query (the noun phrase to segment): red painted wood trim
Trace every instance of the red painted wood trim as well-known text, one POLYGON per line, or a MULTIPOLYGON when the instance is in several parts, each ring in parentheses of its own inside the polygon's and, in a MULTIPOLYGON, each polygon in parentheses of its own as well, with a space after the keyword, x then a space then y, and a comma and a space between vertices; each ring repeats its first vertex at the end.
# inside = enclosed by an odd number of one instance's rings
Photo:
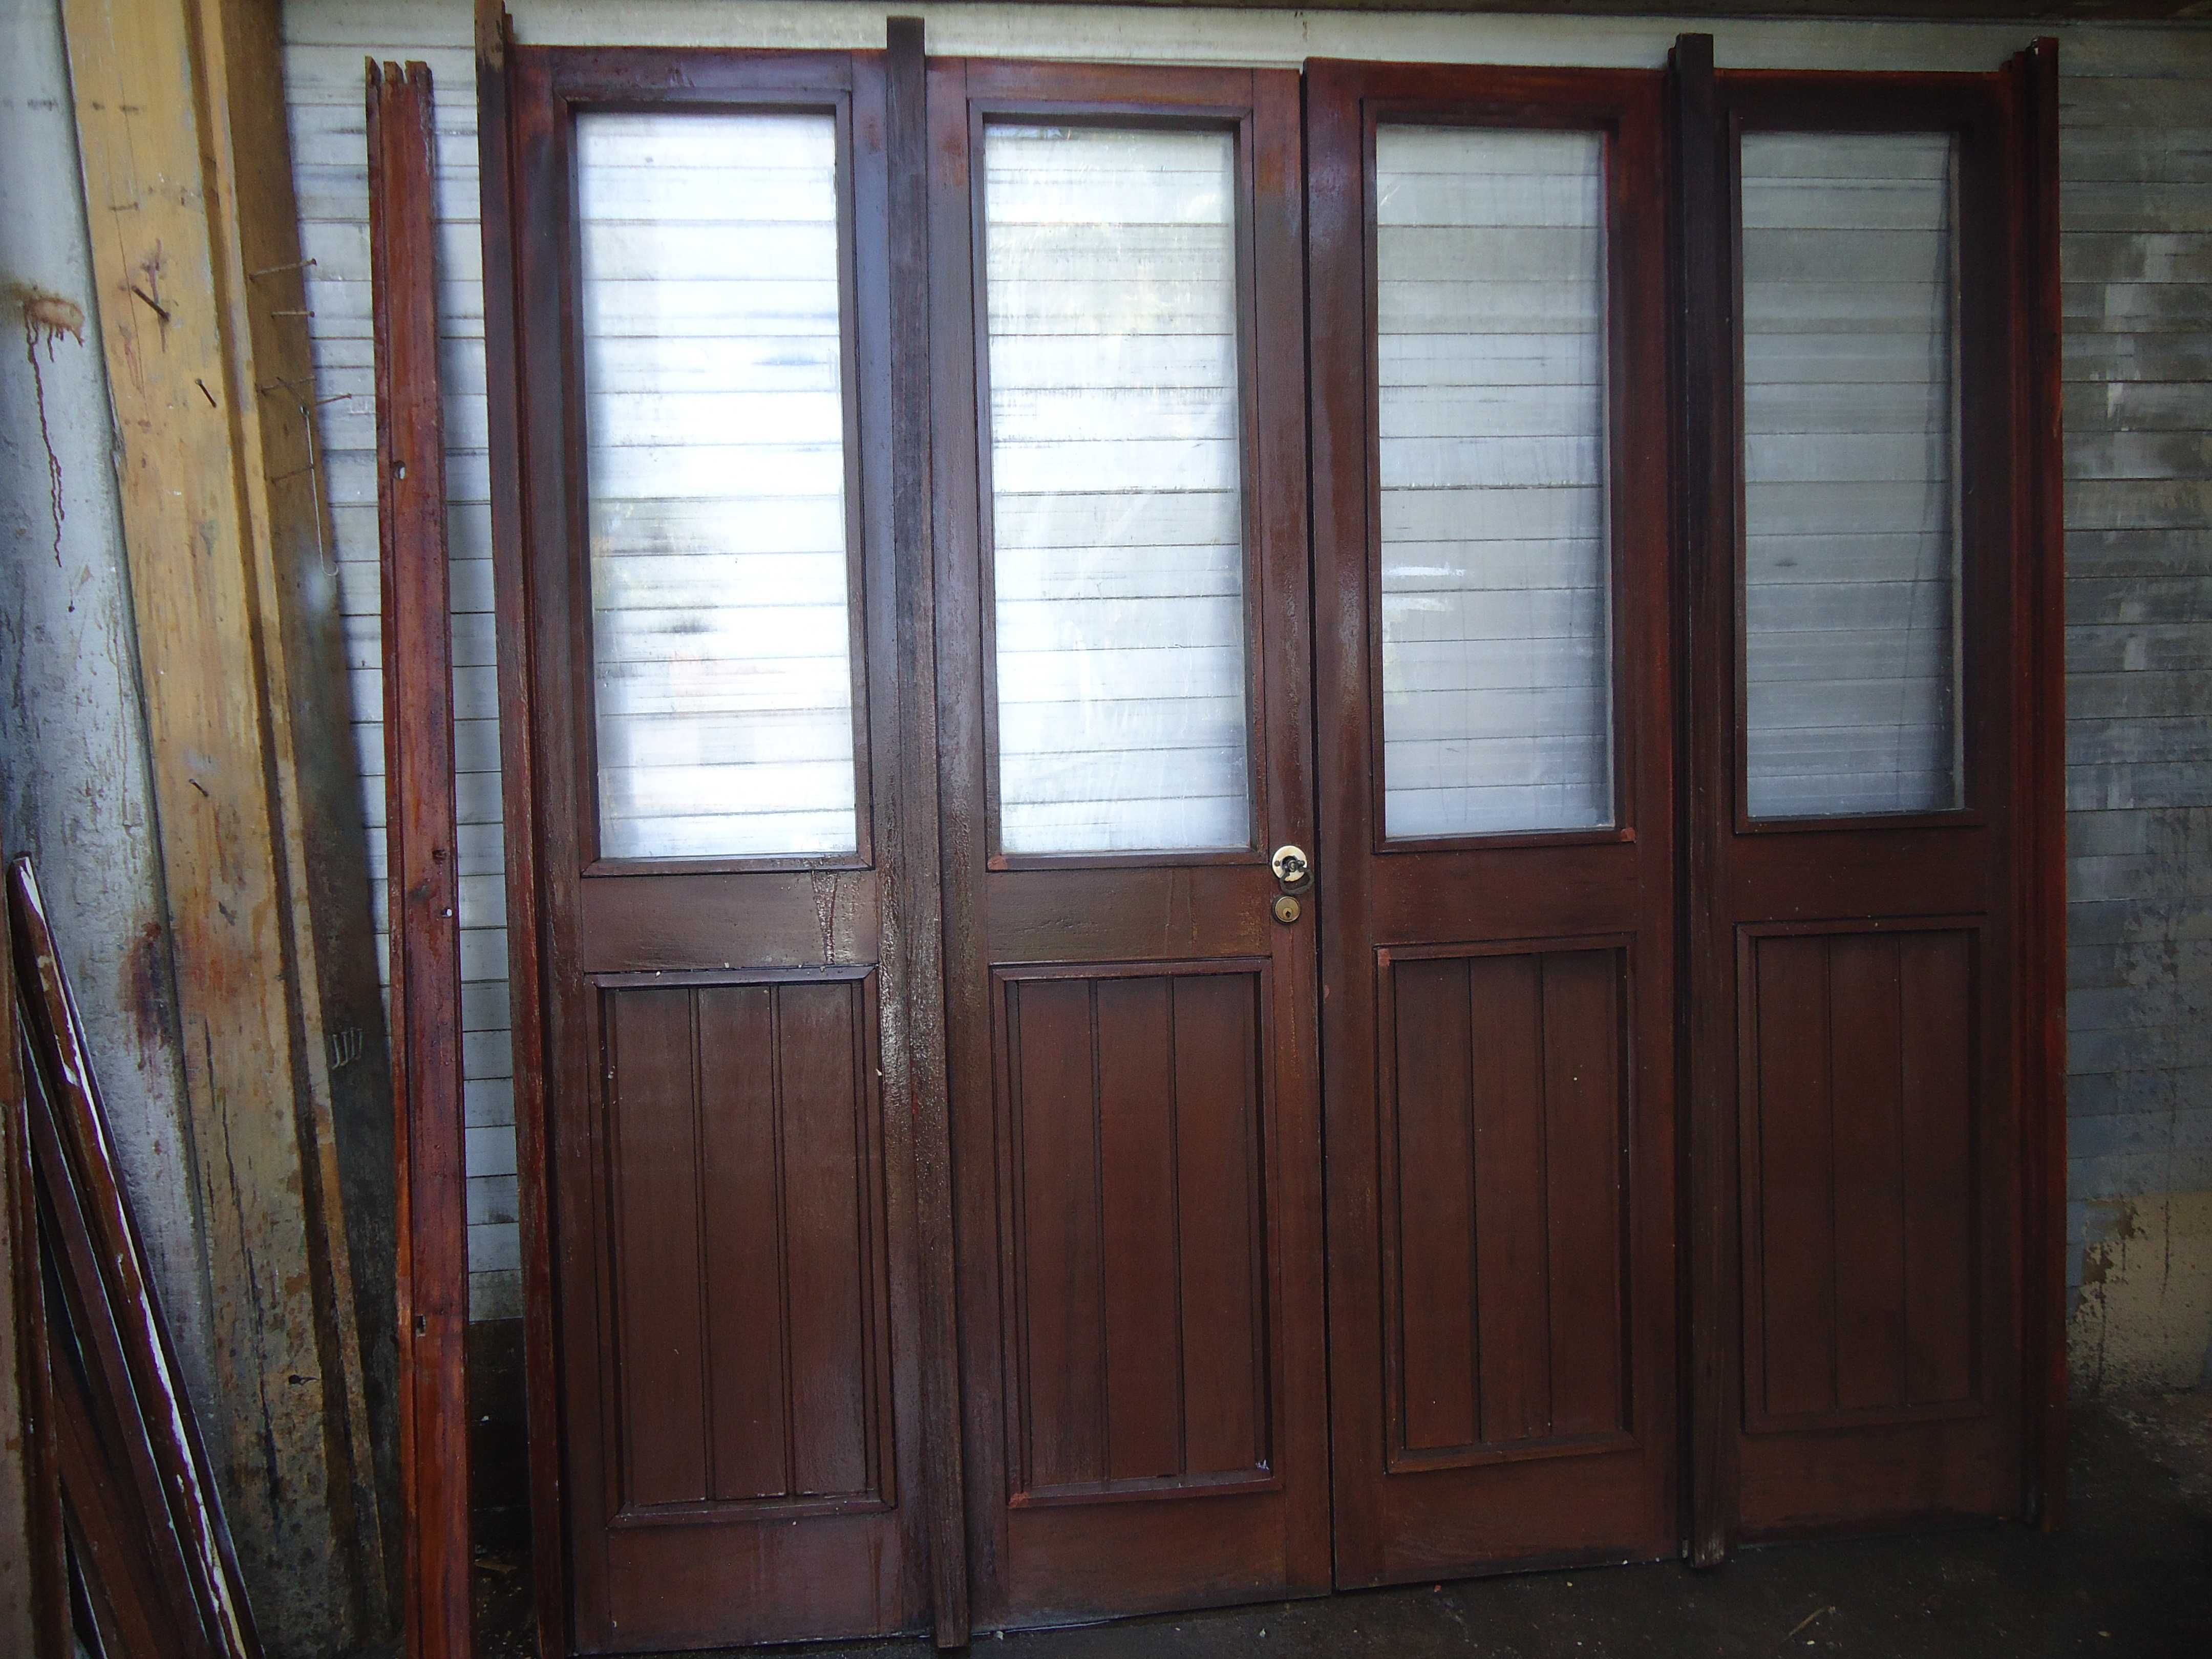
POLYGON ((470 1483, 465 1340, 468 1305, 454 744, 441 392, 438 354, 434 139, 430 72, 422 63, 376 64, 366 68, 386 759, 390 967, 389 1023, 395 1106, 400 1447, 406 1649, 412 1659, 459 1659, 471 1649, 470 1483))
POLYGON ((520 1233, 525 1330, 526 1392, 534 1596, 539 1650, 549 1655, 568 1651, 567 1564, 563 1548, 560 1425, 546 1123, 541 893, 537 858, 538 787, 529 689, 534 678, 526 599, 527 566, 521 437, 526 388, 517 345, 515 143, 512 110, 514 25, 500 0, 477 0, 476 32, 489 466, 499 696, 507 717, 500 722, 520 1233))

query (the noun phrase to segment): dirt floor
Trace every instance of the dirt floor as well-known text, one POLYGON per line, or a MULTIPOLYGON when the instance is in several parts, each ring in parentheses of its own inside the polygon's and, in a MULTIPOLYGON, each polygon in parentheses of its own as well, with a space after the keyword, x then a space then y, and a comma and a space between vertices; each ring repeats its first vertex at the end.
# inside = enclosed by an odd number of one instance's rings
MULTIPOLYGON (((2057 1536, 2001 1526, 1929 1535, 1771 1547, 1744 1551, 1718 1571, 1694 1573, 1675 1564, 1554 1572, 1389 1590, 1052 1632, 978 1637, 975 1659, 1413 1659, 1449 1655, 1477 1659, 1784 1659, 1784 1656, 1852 1656, 1858 1659, 2027 1659, 2078 1655, 2109 1659, 2212 1659, 2212 1391, 2109 1402, 2074 1413, 2070 1522, 2057 1536)), ((486 1555, 478 1597, 485 1659, 528 1655, 526 1571, 516 1556, 486 1555)), ((777 1650, 799 1659, 927 1659, 923 1644, 914 1640, 777 1650)))

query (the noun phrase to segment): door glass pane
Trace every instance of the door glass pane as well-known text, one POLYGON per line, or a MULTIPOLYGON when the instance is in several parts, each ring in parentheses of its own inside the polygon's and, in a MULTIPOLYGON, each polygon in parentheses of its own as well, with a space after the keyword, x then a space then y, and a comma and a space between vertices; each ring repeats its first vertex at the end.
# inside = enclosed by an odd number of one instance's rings
POLYGON ((1741 139, 1745 562, 1743 607, 1748 812, 1764 818, 1955 809, 1961 800, 1957 593, 1960 565, 1955 349, 1954 160, 1948 134, 1753 134, 1741 139))
POLYGON ((578 117, 576 143, 601 855, 611 858, 830 855, 857 847, 835 126, 829 115, 591 112, 578 117))
POLYGON ((1237 848, 1249 844, 1233 137, 1226 133, 992 125, 986 132, 984 171, 1000 846, 1014 853, 1109 852, 1237 848))
POLYGON ((1605 377, 1606 316, 1603 147, 1598 133, 1384 126, 1376 132, 1375 163, 1385 835, 1398 838, 1589 828, 1613 822, 1605 377))

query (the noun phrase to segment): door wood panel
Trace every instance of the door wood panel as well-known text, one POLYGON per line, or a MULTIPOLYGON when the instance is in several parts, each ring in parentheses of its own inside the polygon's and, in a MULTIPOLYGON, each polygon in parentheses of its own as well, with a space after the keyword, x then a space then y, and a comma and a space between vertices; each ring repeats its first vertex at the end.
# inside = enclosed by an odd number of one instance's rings
POLYGON ((899 1016, 908 997, 896 679, 899 588, 889 516, 885 93, 883 55, 513 48, 508 68, 515 185, 520 413, 532 843, 539 920, 569 1650, 629 1651, 918 1630, 930 1615, 922 1501, 913 1054, 899 1016), (809 274, 759 301, 763 270, 701 264, 761 190, 778 191, 809 274), (736 349, 781 302, 801 331, 768 352, 736 349), (806 813, 777 815, 787 761, 806 769, 806 813), (670 181, 712 199, 722 218, 684 218, 670 181), (716 411, 702 423, 669 412, 686 397, 716 411), (637 299, 639 284, 670 285, 682 305, 637 299), (789 669, 790 641, 820 663, 810 678, 789 669))
POLYGON ((1674 1092, 1674 809, 1666 495, 1662 150, 1656 75, 1311 62, 1307 67, 1316 580, 1336 1583, 1344 1587, 1577 1559, 1653 1558, 1673 1547, 1675 1522, 1674 1092), (1407 438, 1448 417, 1453 447, 1407 438), (1443 513, 1438 480, 1475 493, 1443 513), (1534 447, 1516 436, 1531 422, 1555 435, 1534 447), (1403 279, 1382 295, 1382 253, 1403 279))
POLYGON ((1291 73, 931 60, 939 679, 948 1059, 954 1129, 973 1613, 986 1629, 1316 1592, 1329 1582, 1314 928, 1272 921, 1270 848, 1312 840, 1297 83, 1291 73), (1222 192, 1181 196, 1173 223, 1068 232, 1088 252, 1039 262, 1068 201, 1109 222, 1154 187, 1130 158, 1158 151, 1188 173, 1229 157, 1222 192), (1161 279, 1139 278, 1145 325, 1103 340, 1084 333, 1127 297, 1106 279, 1132 246, 1158 252, 1161 279), (1071 178, 1036 157, 1060 134, 1110 137, 1071 178), (1187 850, 1127 850, 1099 843, 1146 823, 1183 825, 1187 850), (1064 817, 1086 781, 1109 799, 1095 823, 1064 817), (1145 811, 1142 799, 1186 787, 1204 809, 1145 811), (1207 241, 1186 228, 1228 208, 1233 239, 1207 241), (1220 664, 1230 649, 1243 653, 1242 714, 1220 664), (1188 725, 1166 704, 1186 696, 1207 710, 1188 725), (993 130, 1018 135, 993 175, 993 130), (1119 743, 1133 758, 1115 771, 1097 757, 1119 743))
POLYGON ((1747 1257, 1747 1428, 1753 1432, 1978 1410, 1978 1196, 1973 1187, 1975 929, 1926 927, 1910 931, 1747 932, 1745 1166, 1759 1172, 1747 1257))
POLYGON ((877 987, 866 973, 821 980, 602 987, 618 1336, 611 1358, 621 1407, 621 1518, 708 1505, 882 1504, 893 1490, 880 1456, 888 1443, 878 1104, 872 1080, 878 1057, 870 1017, 877 987))
POLYGON ((1627 1005, 1625 942, 1596 948, 1469 952, 1458 946, 1378 952, 1381 1054, 1382 1214, 1385 1350, 1393 1375, 1391 1471, 1471 1464, 1567 1443, 1623 1442, 1628 1427, 1625 1174, 1628 1097, 1623 1022, 1627 1005))
POLYGON ((1054 976, 1000 972, 1003 1188, 1008 1198, 1009 1348, 1016 1358, 1010 1425, 1016 1452, 1012 1501, 1022 1504, 1182 1487, 1273 1486, 1267 1439, 1269 1379, 1260 1118, 1266 963, 1192 964, 1167 974, 1107 968, 1054 976))

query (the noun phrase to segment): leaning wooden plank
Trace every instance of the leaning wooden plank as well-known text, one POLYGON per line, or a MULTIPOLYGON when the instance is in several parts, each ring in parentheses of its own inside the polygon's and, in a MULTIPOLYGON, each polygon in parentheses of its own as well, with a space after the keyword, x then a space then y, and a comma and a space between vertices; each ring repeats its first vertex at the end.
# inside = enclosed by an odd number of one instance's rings
MULTIPOLYGON (((501 0, 475 0, 475 28, 490 520, 498 635, 497 672, 501 706, 525 711, 534 676, 526 611, 521 426, 526 392, 517 348, 516 238, 520 230, 514 173, 513 24, 501 0)), ((568 1565, 562 1536, 563 1497, 550 1212, 545 1181, 526 1175, 518 1183, 518 1215, 522 1268, 533 1587, 538 1648, 548 1654, 567 1651, 568 1565)), ((519 1170, 543 1172, 550 1166, 544 1079, 545 1005, 541 984, 535 811, 538 791, 529 719, 518 716, 499 723, 516 1158, 519 1170)))
MULTIPOLYGON (((259 1646, 240 1582, 232 1541, 113 1158, 102 1102, 78 1012, 28 860, 18 859, 9 870, 9 920, 34 1069, 30 1092, 33 1153, 40 1182, 67 1253, 61 1278, 69 1286, 72 1325, 110 1407, 111 1451, 133 1467, 151 1524, 158 1516, 173 1534, 187 1601, 179 1622, 196 1613, 207 1651, 227 1659, 258 1659, 259 1646)), ((175 1629, 172 1640, 181 1645, 187 1633, 175 1629)))
POLYGON ((383 629, 382 644, 390 894, 390 1018, 398 1177, 400 1451, 407 1652, 417 1659, 462 1659, 471 1651, 470 1504, 465 1349, 468 1287, 456 841, 457 812, 441 389, 438 356, 432 82, 427 66, 369 61, 366 78, 383 629))
POLYGON ((57 1445, 54 1439, 46 1308, 29 1142, 26 1073, 11 951, 0 945, 0 1446, 14 1452, 0 1451, 0 1653, 59 1659, 68 1648, 66 1570, 57 1445))
POLYGON ((242 1553, 265 1616, 303 1649, 343 1650, 382 1635, 388 1607, 355 1279, 356 1260, 371 1284, 391 1255, 376 1210, 388 1202, 384 1057, 356 773, 346 732, 322 470, 317 463, 301 247, 286 149, 277 0, 63 0, 64 19, 127 558, 191 1127, 187 1168, 213 1294, 206 1425, 231 1494, 242 1553), (363 1232, 349 1242, 338 1163, 340 1136, 356 1142, 344 1176, 363 1232))

